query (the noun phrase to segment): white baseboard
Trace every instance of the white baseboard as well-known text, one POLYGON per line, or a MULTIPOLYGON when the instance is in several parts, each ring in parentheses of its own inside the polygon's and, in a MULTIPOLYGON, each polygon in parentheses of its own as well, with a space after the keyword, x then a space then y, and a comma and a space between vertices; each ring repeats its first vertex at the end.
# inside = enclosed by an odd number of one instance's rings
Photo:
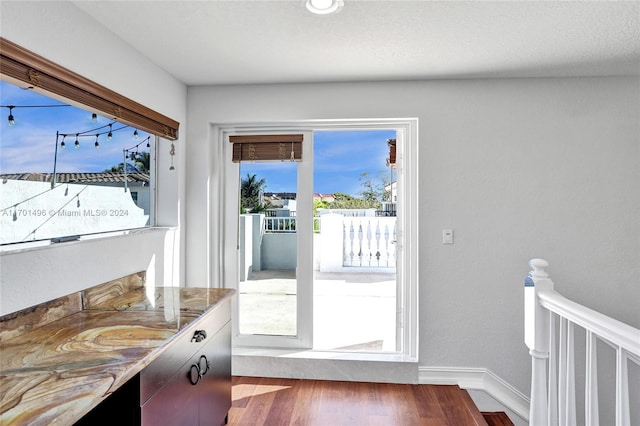
POLYGON ((488 369, 478 368, 436 367, 419 367, 418 376, 419 384, 428 384, 457 385, 464 389, 471 390, 483 391, 504 406, 505 408, 514 413, 522 419, 528 422, 530 401, 528 397, 503 380, 488 369))

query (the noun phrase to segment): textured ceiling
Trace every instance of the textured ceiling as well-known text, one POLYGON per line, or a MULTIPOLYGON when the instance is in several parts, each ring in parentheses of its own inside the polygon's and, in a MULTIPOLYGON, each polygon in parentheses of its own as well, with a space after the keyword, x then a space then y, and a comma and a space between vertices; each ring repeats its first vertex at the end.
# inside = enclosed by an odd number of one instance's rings
POLYGON ((227 1, 77 1, 73 3, 158 65, 187 85, 384 80, 447 78, 577 76, 640 74, 640 1, 500 1, 378 1, 346 0, 342 12, 329 16, 316 16, 308 12, 301 0, 227 1))

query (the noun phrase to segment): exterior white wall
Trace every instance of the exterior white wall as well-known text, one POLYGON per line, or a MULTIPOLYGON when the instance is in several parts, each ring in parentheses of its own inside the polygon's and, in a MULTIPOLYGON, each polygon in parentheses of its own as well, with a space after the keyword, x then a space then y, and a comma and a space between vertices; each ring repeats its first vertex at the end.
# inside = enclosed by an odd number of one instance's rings
MULTIPOLYGON (((184 158, 186 115, 186 86, 153 64, 71 3, 65 2, 4 2, 0 3, 0 35, 54 62, 180 122, 181 138, 176 144, 175 171, 169 172, 169 142, 161 139, 158 150, 157 204, 158 225, 174 227, 181 225, 180 217, 184 214, 184 204, 181 200, 184 189, 184 158)), ((156 285, 176 285, 184 283, 184 273, 182 268, 184 253, 180 246, 182 227, 179 232, 160 231, 112 238, 54 245, 39 249, 0 254, 1 299, 1 315, 10 312, 138 271, 155 259, 157 272, 150 274, 156 285)))
POLYGON ((223 197, 217 145, 213 146, 212 124, 276 122, 294 120, 414 117, 419 119, 420 291, 420 366, 479 367, 493 372, 525 394, 529 394, 530 358, 523 341, 523 282, 529 258, 542 257, 551 261, 550 271, 561 294, 637 327, 640 323, 638 280, 640 273, 640 79, 636 77, 515 79, 231 86, 189 88, 187 231, 188 271, 191 280, 207 280, 207 266, 216 277, 218 265, 207 251, 208 238, 212 239, 211 247, 223 247, 219 232, 203 233, 212 218, 212 226, 219 227, 216 210, 223 197), (441 244, 441 229, 455 230, 455 244, 441 244))

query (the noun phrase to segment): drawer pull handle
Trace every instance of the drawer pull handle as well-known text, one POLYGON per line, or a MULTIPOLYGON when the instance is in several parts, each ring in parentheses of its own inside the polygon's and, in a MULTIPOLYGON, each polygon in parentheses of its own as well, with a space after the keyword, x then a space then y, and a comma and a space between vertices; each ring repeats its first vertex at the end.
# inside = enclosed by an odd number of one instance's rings
POLYGON ((195 364, 193 364, 190 369, 189 376, 190 383, 195 386, 200 380, 201 376, 199 367, 195 364))
POLYGON ((207 336, 207 334, 205 330, 196 330, 191 340, 191 342, 202 342, 207 336))

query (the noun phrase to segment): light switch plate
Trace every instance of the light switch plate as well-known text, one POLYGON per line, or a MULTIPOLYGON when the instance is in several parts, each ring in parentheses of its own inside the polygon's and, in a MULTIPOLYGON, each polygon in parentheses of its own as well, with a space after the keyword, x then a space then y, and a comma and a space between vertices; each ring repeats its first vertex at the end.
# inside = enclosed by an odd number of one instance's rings
POLYGON ((451 229, 443 229, 442 232, 442 240, 443 244, 453 244, 453 230, 451 229))

